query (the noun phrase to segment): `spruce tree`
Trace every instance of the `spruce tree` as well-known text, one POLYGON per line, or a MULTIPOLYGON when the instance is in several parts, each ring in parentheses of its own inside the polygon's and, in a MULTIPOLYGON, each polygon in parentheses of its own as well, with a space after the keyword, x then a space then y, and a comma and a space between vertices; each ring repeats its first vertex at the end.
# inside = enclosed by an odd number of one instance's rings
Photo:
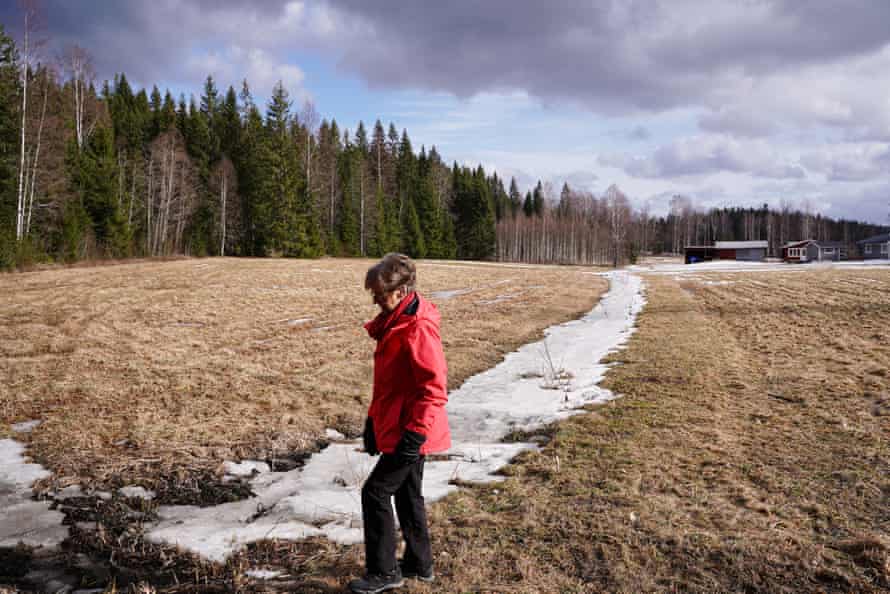
POLYGON ((426 256, 436 258, 446 257, 443 243, 442 220, 442 213, 437 203, 433 176, 436 163, 429 159, 422 148, 421 153, 418 159, 416 188, 415 193, 415 205, 426 250, 426 256))
POLYGON ((494 253, 495 243, 495 228, 494 211, 490 195, 489 186, 483 169, 480 165, 475 171, 465 168, 459 169, 455 163, 453 170, 453 182, 454 206, 456 218, 455 233, 457 241, 457 254, 459 258, 480 260, 488 258, 494 253))
POLYGON ((90 137, 83 150, 69 149, 67 163, 72 181, 89 222, 90 229, 101 249, 107 254, 117 257, 123 257, 129 254, 130 242, 129 231, 118 201, 117 194, 118 165, 113 144, 112 131, 108 128, 103 126, 96 129, 90 137))
POLYGON ((219 144, 221 153, 233 159, 238 149, 241 126, 238 103, 234 88, 230 86, 220 107, 218 116, 216 119, 215 133, 219 140, 219 144))
POLYGON ((509 207, 511 216, 514 220, 522 206, 522 197, 518 189, 515 177, 511 178, 509 193, 509 207))
POLYGON ((205 82, 203 93, 200 100, 200 110, 211 124, 216 115, 220 101, 219 93, 213 80, 212 75, 208 75, 205 82))
POLYGON ((151 118, 150 133, 147 141, 149 141, 158 135, 161 130, 161 122, 163 106, 163 100, 158 88, 155 84, 152 89, 150 104, 151 110, 151 118))
POLYGON ((17 70, 17 53, 13 40, 5 34, 2 23, 0 26, 0 269, 14 266, 16 249, 15 240, 16 195, 15 178, 17 150, 19 146, 17 116, 18 75, 17 70))
POLYGON ((341 187, 341 197, 339 212, 337 219, 337 238, 339 242, 339 252, 344 255, 358 255, 360 251, 360 245, 358 212, 360 195, 361 156, 358 148, 350 142, 345 132, 343 142, 344 148, 338 158, 338 176, 341 187))
POLYGON ((402 240, 402 252, 414 258, 426 258, 426 245, 417 211, 413 199, 408 199, 405 204, 403 217, 402 240))
POLYGON ((544 197, 542 184, 540 179, 534 189, 532 201, 534 214, 539 217, 543 216, 544 208, 544 197))
POLYGON ((522 207, 523 212, 526 217, 530 217, 534 215, 535 210, 531 191, 527 191, 522 207))
POLYGON ((159 134, 169 130, 175 125, 177 116, 176 111, 176 105, 173 97, 168 89, 165 94, 161 114, 158 119, 158 129, 157 133, 159 134))

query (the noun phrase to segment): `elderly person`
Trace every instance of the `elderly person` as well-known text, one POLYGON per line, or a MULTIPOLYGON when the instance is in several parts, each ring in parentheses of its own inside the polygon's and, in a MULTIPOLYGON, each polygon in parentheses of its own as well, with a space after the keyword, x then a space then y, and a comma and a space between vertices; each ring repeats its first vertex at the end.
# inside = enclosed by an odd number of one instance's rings
POLYGON ((364 326, 377 344, 374 356, 373 398, 368 411, 363 438, 365 450, 371 455, 382 454, 362 489, 362 501, 367 575, 349 583, 351 591, 357 593, 375 593, 403 586, 405 577, 414 577, 427 582, 434 581, 433 563, 422 489, 425 455, 450 448, 450 433, 445 408, 447 397, 446 365, 439 330, 440 316, 436 307, 415 292, 416 270, 411 259, 402 254, 390 253, 366 273, 365 283, 381 313, 364 326), (396 561, 396 535, 391 501, 393 497, 405 544, 405 552, 402 560, 396 561))

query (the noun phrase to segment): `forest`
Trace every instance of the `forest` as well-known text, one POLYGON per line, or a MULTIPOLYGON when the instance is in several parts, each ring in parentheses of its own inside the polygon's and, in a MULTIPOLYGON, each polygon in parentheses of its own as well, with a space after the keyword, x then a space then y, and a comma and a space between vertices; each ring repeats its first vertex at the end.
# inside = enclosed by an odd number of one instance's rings
POLYGON ((638 208, 615 184, 599 195, 564 185, 558 193, 550 182, 523 188, 479 167, 447 162, 434 146, 414 149, 407 130, 377 121, 368 128, 360 121, 351 130, 321 115, 310 100, 297 107, 279 82, 266 103, 257 105, 248 82, 222 90, 209 75, 199 95, 174 97, 169 90, 133 88, 123 72, 99 84, 88 51, 76 45, 68 46, 55 60, 42 61, 26 16, 23 38, 18 44, 0 27, 0 268, 26 268, 36 263, 144 257, 225 255, 263 257, 376 256, 398 250, 419 258, 449 258, 545 263, 622 265, 648 253, 680 253, 685 245, 737 239, 769 239, 771 255, 778 255, 783 243, 804 238, 842 240, 849 243, 884 230, 882 226, 828 218, 794 206, 794 197, 782 198, 782 207, 699 209, 688 196, 674 196, 668 214, 654 217, 647 207, 638 208))

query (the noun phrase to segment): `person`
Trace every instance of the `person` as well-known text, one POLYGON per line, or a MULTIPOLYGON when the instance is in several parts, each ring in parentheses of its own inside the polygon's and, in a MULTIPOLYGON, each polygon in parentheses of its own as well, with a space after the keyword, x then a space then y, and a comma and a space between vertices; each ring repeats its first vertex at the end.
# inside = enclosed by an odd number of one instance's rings
POLYGON ((422 480, 426 455, 446 450, 452 445, 445 406, 447 402, 447 368, 440 336, 440 315, 436 307, 415 292, 416 270, 413 260, 402 254, 390 253, 366 272, 365 285, 381 312, 364 327, 377 344, 374 356, 373 393, 365 424, 363 443, 365 451, 371 455, 380 454, 380 458, 363 486, 361 494, 366 560, 366 575, 349 583, 350 590, 355 593, 375 593, 402 587, 406 576, 430 582, 434 579, 432 554, 422 491, 422 480), (392 497, 405 543, 405 551, 402 560, 396 560, 396 536, 392 505, 392 497))

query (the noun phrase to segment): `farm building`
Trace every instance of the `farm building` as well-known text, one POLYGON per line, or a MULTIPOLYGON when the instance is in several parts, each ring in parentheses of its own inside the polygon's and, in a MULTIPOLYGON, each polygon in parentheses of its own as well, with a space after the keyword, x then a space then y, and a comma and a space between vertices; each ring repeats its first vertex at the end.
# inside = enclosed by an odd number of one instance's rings
POLYGON ((848 259, 848 252, 846 244, 842 242, 832 241, 819 241, 810 239, 786 244, 782 249, 782 261, 800 263, 818 261, 839 261, 848 259))
POLYGON ((735 241, 721 242, 717 241, 714 246, 686 246, 684 250, 686 264, 715 260, 730 260, 761 261, 765 258, 768 247, 768 241, 735 241))
POLYGON ((761 261, 765 259, 768 247, 768 242, 764 240, 762 241, 719 241, 715 242, 716 258, 723 260, 761 261))
POLYGON ((685 259, 685 263, 688 264, 713 260, 715 257, 715 248, 712 246, 686 246, 684 250, 685 259))
POLYGON ((864 259, 890 259, 890 233, 880 234, 857 242, 857 244, 864 259))

